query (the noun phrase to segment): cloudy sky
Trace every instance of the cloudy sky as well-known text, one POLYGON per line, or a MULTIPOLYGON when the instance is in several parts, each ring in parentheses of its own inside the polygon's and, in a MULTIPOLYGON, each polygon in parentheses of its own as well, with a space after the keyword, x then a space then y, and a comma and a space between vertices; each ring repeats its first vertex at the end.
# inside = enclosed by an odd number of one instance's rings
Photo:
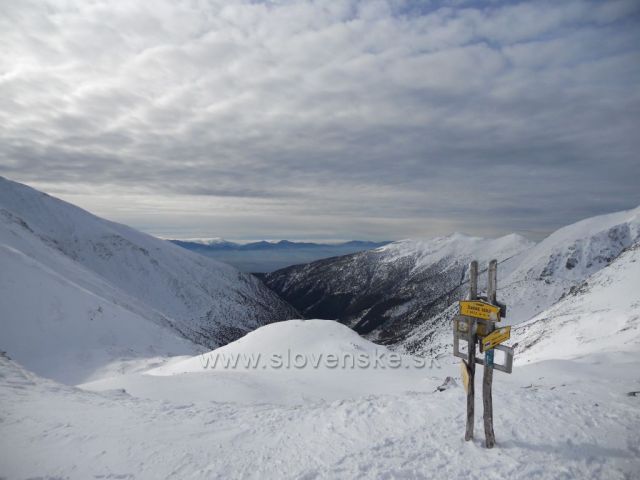
POLYGON ((640 1, 630 1, 362 1, 121 1, 101 0, 57 1, 1 0, 0 5, 0 175, 32 185, 104 216, 158 235, 176 237, 328 239, 428 237, 458 231, 490 237, 516 231, 537 239, 559 226, 592 215, 639 206, 640 200, 640 1))

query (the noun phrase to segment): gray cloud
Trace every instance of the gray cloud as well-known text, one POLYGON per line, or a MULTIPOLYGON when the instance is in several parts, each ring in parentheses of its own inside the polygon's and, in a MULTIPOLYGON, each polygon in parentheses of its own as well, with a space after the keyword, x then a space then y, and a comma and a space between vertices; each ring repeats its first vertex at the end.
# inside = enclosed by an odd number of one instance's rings
POLYGON ((457 230, 489 236, 519 230, 536 238, 561 225, 586 216, 640 205, 640 137, 640 7, 635 1, 495 2, 316 1, 312 2, 177 2, 57 1, 40 2, 10 0, 0 3, 0 173, 52 192, 103 215, 159 234, 193 236, 324 238, 431 236, 457 230))

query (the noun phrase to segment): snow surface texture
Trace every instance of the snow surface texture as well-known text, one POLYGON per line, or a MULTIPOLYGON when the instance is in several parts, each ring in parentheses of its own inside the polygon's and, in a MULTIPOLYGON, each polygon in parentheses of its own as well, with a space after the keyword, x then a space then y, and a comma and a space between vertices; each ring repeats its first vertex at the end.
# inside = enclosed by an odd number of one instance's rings
MULTIPOLYGON (((137 385, 142 392, 116 389, 92 393, 37 377, 6 358, 0 357, 0 475, 9 478, 135 478, 139 479, 316 478, 412 478, 482 479, 491 478, 536 479, 630 479, 640 471, 639 398, 627 395, 630 390, 640 390, 637 368, 639 357, 637 352, 624 354, 601 354, 581 360, 547 360, 517 368, 512 375, 496 373, 494 381, 494 405, 497 446, 492 450, 484 449, 480 401, 476 418, 474 442, 464 442, 465 394, 459 382, 445 382, 445 377, 459 375, 457 362, 423 372, 422 379, 403 374, 394 385, 386 387, 383 373, 374 393, 370 389, 374 384, 348 385, 354 378, 336 376, 334 389, 326 390, 311 370, 299 370, 280 382, 273 379, 273 372, 217 371, 197 372, 197 363, 183 360, 146 376, 155 382, 137 385), (217 377, 243 400, 212 401, 205 391, 216 386, 202 377, 217 377), (309 396, 291 398, 285 386, 296 392, 304 382, 309 396), (245 397, 238 386, 242 384, 266 396, 245 397), (436 387, 446 383, 451 387, 440 391, 436 387), (174 393, 185 390, 183 398, 174 393)), ((244 353, 262 345, 273 351, 292 344, 328 352, 371 347, 367 343, 353 338, 352 332, 326 322, 287 322, 262 328, 236 344, 224 348, 244 353)), ((132 388, 144 375, 116 378, 132 388)))
POLYGON ((0 310, 2 317, 0 328, 0 348, 37 373, 72 383, 88 380, 97 368, 118 369, 130 360, 172 354, 193 354, 199 350, 197 345, 212 348, 229 342, 266 323, 297 316, 295 311, 253 277, 242 273, 229 266, 187 251, 177 246, 121 225, 101 219, 81 209, 25 186, 0 177, 0 287, 0 310))

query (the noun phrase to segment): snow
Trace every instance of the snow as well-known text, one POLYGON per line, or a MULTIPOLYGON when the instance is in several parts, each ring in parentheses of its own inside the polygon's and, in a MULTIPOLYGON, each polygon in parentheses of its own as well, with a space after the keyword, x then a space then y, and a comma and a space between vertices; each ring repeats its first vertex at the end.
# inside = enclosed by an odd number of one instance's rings
POLYGON ((508 323, 517 324, 530 319, 551 306, 574 286, 607 265, 626 248, 640 240, 640 207, 630 210, 586 219, 558 230, 522 255, 517 260, 517 268, 510 272, 499 268, 498 293, 499 299, 510 306, 508 323))
MULTIPOLYGON (((463 247, 474 243, 460 234, 453 235, 462 241, 455 245, 454 252, 472 252, 474 257, 479 259, 480 267, 479 287, 482 292, 486 284, 486 267, 489 258, 498 258, 498 300, 507 305, 507 316, 500 325, 518 325, 540 315, 569 293, 569 291, 606 267, 627 248, 640 241, 640 207, 634 209, 590 218, 562 228, 536 245, 524 244, 522 249, 512 249, 513 255, 509 257, 504 247, 492 242, 476 239, 481 244, 477 250, 463 247)), ((457 302, 416 327, 393 348, 398 351, 451 353, 450 331, 452 318, 458 311, 457 302)), ((606 322, 611 323, 613 328, 633 321, 633 316, 628 319, 621 306, 617 317, 607 317, 606 322)), ((601 306, 584 309, 585 315, 592 319, 593 329, 604 320, 604 316, 597 320, 590 314, 602 310, 601 306)), ((416 248, 413 242, 407 244, 407 252, 416 248)), ((637 298, 637 293, 630 291, 629 299, 637 298)), ((570 333, 572 321, 564 323, 570 333)), ((613 295, 615 290, 609 289, 605 296, 613 295)), ((454 253, 452 258, 466 258, 454 253)), ((593 332, 583 332, 588 337, 593 336, 593 332)), ((640 277, 635 273, 636 283, 640 282, 640 277)), ((581 321, 585 329, 588 320, 581 321)), ((505 240, 515 236, 504 236, 505 240)), ((536 329, 545 330, 541 325, 536 329)), ((429 261, 441 261, 433 258, 429 261)))
POLYGON ((396 242, 380 247, 377 251, 386 253, 382 260, 386 263, 392 263, 400 261, 403 257, 416 257, 414 270, 418 271, 446 259, 457 258, 473 258, 485 263, 494 258, 505 261, 533 247, 534 243, 517 234, 511 234, 495 239, 469 236, 461 233, 455 233, 450 235, 427 240, 413 240, 409 239, 396 242))
POLYGON ((141 368, 168 354, 194 355, 204 346, 211 348, 231 341, 268 322, 295 316, 295 311, 279 299, 255 278, 226 265, 190 252, 170 243, 95 216, 74 206, 22 185, 0 177, 0 305, 2 316, 0 327, 0 348, 34 372, 65 382, 76 383, 96 378, 104 373, 134 370, 139 359, 141 368))
MULTIPOLYGON (((429 243, 399 242, 385 247, 390 263, 416 254, 422 263, 446 265, 461 252, 484 261, 499 255, 502 293, 516 319, 530 311, 540 314, 513 329, 513 342, 517 343, 516 363, 512 375, 495 372, 493 394, 497 448, 488 451, 483 445, 481 388, 482 366, 477 369, 475 436, 472 442, 463 441, 466 400, 457 359, 448 354, 431 361, 391 351, 362 338, 341 323, 325 320, 291 320, 262 326, 279 312, 292 313, 250 278, 236 271, 120 225, 107 222, 60 201, 0 178, 0 349, 0 388, 0 478, 208 479, 247 478, 263 479, 420 478, 477 479, 635 478, 640 470, 640 395, 638 368, 640 361, 640 253, 638 209, 588 220, 558 231, 535 247, 516 235, 488 241, 458 234, 429 243), (224 325, 246 335, 199 356, 194 331, 224 333, 224 325), (256 359, 258 363, 225 367, 220 358, 256 359), (339 362, 357 357, 369 362, 350 367, 339 362), (400 368, 391 368, 391 356, 400 359, 400 368), (329 355, 338 359, 338 367, 329 365, 329 355)), ((448 324, 431 341, 451 344, 451 331, 448 324)))
MULTIPOLYGON (((389 394, 368 394, 337 400, 306 398, 285 405, 266 401, 243 404, 191 398, 189 392, 183 399, 141 398, 124 391, 89 392, 39 378, 6 359, 0 358, 0 401, 3 406, 0 428, 0 474, 9 478, 204 478, 328 478, 427 478, 470 479, 500 478, 553 479, 561 478, 632 479, 640 469, 639 398, 626 395, 628 391, 640 389, 637 373, 638 353, 600 356, 580 361, 554 360, 517 368, 512 375, 496 374, 494 381, 496 448, 488 451, 483 446, 481 407, 478 400, 474 442, 464 442, 465 396, 461 386, 440 391, 414 390, 415 379, 406 384, 406 391, 389 394)), ((453 362, 426 374, 441 379, 460 370, 453 362)), ((198 375, 190 376, 195 390, 206 387, 198 375)), ((163 376, 166 381, 174 381, 176 376, 163 376)))
POLYGON ((198 350, 197 346, 167 328, 124 307, 97 295, 21 252, 0 244, 0 262, 4 271, 0 278, 0 309, 3 313, 2 328, 2 347, 22 363, 42 375, 72 384, 137 368, 149 368, 149 363, 162 361, 163 356, 195 354, 198 350))
POLYGON ((498 259, 498 299, 509 306, 507 324, 517 324, 530 319, 550 307, 574 286, 606 266, 626 248, 640 240, 640 207, 631 210, 593 217, 559 229, 538 244, 534 244, 520 235, 512 234, 495 239, 473 237, 458 233, 429 240, 404 240, 387 245, 376 250, 388 254, 382 259, 387 263, 393 263, 409 257, 415 258, 414 272, 446 260, 444 268, 450 268, 451 262, 475 258, 479 261, 481 288, 487 277, 481 274, 491 259, 498 259))
MULTIPOLYGON (((636 346, 620 352, 606 349, 583 356, 574 350, 574 359, 537 358, 534 363, 517 364, 512 375, 494 374, 494 410, 497 447, 489 451, 483 447, 481 400, 476 398, 475 440, 464 443, 465 399, 457 360, 447 356, 425 369, 377 370, 283 369, 203 369, 200 358, 179 357, 159 367, 100 380, 74 388, 38 377, 0 355, 0 474, 9 478, 240 478, 449 478, 453 479, 510 478, 519 479, 594 478, 628 479, 640 471, 639 399, 628 393, 640 390, 637 373, 640 351, 636 346), (449 388, 437 391, 445 383, 449 388)), ((299 353, 374 354, 377 347, 337 322, 314 320, 294 320, 265 326, 212 353, 274 355, 292 349, 299 353)), ((621 257, 591 282, 617 291, 617 282, 633 279, 638 265, 621 257)), ((480 367, 475 391, 480 392, 480 367)))
MULTIPOLYGON (((257 353, 268 356, 277 354, 284 355, 289 351, 299 351, 306 353, 324 354, 331 352, 336 354, 349 353, 364 353, 372 356, 376 350, 390 352, 386 348, 366 340, 349 328, 335 321, 327 320, 311 319, 313 320, 292 320, 280 322, 262 327, 250 333, 236 341, 217 349, 213 352, 221 355, 251 355, 257 353)), ((160 375, 171 375, 179 373, 188 373, 202 370, 202 363, 199 357, 194 358, 156 370, 150 373, 160 375)))
POLYGON ((415 358, 404 356, 402 364, 389 361, 389 355, 398 355, 383 347, 369 342, 344 325, 330 320, 291 320, 262 327, 240 339, 205 355, 179 359, 145 372, 105 379, 83 384, 82 388, 98 391, 124 389, 135 396, 155 399, 170 398, 177 401, 207 400, 240 403, 258 403, 297 404, 313 399, 330 401, 375 394, 386 394, 402 392, 408 388, 412 391, 434 391, 440 378, 432 379, 424 376, 425 368, 415 367, 415 358), (222 358, 240 358, 235 368, 225 367, 222 358), (377 368, 358 368, 358 355, 372 367, 377 364, 377 368), (216 356, 219 360, 214 366, 205 362, 216 356), (334 355, 335 362, 328 362, 329 355, 334 355))
POLYGON ((514 330, 514 340, 519 344, 518 361, 528 362, 551 358, 573 358, 600 352, 609 352, 640 351, 640 297, 638 288, 640 284, 640 242, 626 250, 608 266, 597 272, 550 308, 514 330))

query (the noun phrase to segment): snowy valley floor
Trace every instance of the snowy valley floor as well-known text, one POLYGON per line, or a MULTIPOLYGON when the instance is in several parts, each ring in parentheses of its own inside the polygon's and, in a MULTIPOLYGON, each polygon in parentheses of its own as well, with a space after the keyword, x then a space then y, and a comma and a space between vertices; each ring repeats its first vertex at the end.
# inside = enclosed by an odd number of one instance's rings
POLYGON ((90 392, 37 377, 5 358, 0 358, 0 478, 91 478, 114 479, 143 478, 444 478, 533 478, 602 479, 637 478, 640 468, 640 397, 629 396, 627 392, 640 389, 637 354, 609 354, 572 361, 548 361, 515 368, 513 375, 496 374, 494 388, 495 428, 499 445, 492 451, 484 449, 481 417, 476 419, 476 440, 464 443, 465 391, 459 386, 438 393, 431 390, 448 374, 457 374, 458 366, 452 363, 426 372, 427 379, 418 392, 406 384, 406 391, 330 401, 315 399, 289 405, 204 401, 181 401, 137 398, 120 391, 90 392))

